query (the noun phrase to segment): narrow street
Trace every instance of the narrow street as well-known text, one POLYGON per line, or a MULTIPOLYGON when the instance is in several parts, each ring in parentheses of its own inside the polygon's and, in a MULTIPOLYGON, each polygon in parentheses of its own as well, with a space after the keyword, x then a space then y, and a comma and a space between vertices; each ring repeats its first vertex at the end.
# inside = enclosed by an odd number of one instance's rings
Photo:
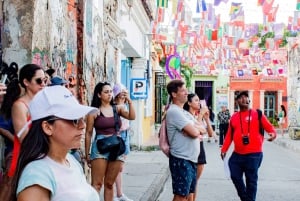
MULTIPOLYGON (((265 142, 264 147, 264 157, 262 165, 259 172, 258 190, 257 197, 257 201, 294 201, 299 200, 300 194, 299 188, 300 174, 300 156, 294 152, 277 145, 273 143, 265 142)), ((237 194, 231 181, 225 178, 224 170, 222 161, 219 156, 219 149, 217 143, 205 143, 206 153, 208 163, 205 167, 203 174, 198 185, 198 194, 197 201, 239 201, 237 194)), ((169 176, 163 191, 157 200, 158 201, 171 201, 173 197, 170 178, 169 176)))

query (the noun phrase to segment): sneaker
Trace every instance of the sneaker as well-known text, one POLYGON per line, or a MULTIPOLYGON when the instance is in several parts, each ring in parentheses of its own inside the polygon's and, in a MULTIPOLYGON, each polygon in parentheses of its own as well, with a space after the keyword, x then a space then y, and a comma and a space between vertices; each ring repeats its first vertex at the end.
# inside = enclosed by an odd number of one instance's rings
POLYGON ((121 197, 115 197, 114 201, 133 201, 133 200, 128 198, 124 193, 121 197))
POLYGON ((206 141, 209 143, 212 141, 209 139, 206 141))

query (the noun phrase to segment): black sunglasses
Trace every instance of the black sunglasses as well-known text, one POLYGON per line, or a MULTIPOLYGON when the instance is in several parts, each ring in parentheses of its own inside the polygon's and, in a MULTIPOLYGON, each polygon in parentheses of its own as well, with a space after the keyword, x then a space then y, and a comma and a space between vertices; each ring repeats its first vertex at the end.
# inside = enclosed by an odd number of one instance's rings
POLYGON ((47 78, 36 78, 35 81, 37 84, 41 85, 42 83, 46 84, 47 82, 47 78))
POLYGON ((68 122, 72 122, 73 125, 77 128, 79 128, 80 122, 83 123, 85 123, 85 121, 83 117, 78 119, 69 120, 57 117, 53 117, 45 121, 49 122, 57 120, 63 120, 68 122))

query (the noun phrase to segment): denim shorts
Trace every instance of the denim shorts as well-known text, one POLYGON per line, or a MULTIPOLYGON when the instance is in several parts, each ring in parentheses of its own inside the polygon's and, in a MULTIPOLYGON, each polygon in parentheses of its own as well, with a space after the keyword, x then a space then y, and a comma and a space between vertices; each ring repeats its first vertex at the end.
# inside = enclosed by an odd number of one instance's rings
POLYGON ((125 143, 125 147, 126 147, 125 149, 125 153, 123 154, 128 155, 130 152, 130 142, 129 135, 127 130, 123 131, 121 131, 120 135, 124 141, 125 143))
MULTIPOLYGON (((97 146, 97 140, 102 139, 109 136, 106 135, 98 134, 97 133, 94 142, 93 140, 91 151, 90 159, 92 160, 96 159, 100 159, 100 158, 108 160, 109 153, 101 154, 99 152, 97 146)), ((116 160, 119 160, 124 162, 125 160, 125 154, 121 154, 123 155, 118 156, 116 160)))
POLYGON ((196 182, 197 168, 197 164, 191 161, 175 157, 171 155, 170 154, 169 160, 169 164, 172 180, 172 182, 173 194, 183 196, 187 196, 191 193, 195 193, 196 182))

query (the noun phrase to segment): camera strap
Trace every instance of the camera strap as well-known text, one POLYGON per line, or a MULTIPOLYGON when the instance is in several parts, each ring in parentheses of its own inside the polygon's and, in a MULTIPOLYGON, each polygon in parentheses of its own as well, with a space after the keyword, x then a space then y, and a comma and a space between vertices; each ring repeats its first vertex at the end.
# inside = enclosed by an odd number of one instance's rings
MULTIPOLYGON (((248 113, 249 113, 248 116, 248 133, 247 133, 249 136, 250 132, 250 124, 251 110, 249 110, 248 113)), ((244 132, 242 124, 242 121, 241 112, 239 112, 240 119, 240 123, 242 134, 242 136, 244 136, 244 132)))

